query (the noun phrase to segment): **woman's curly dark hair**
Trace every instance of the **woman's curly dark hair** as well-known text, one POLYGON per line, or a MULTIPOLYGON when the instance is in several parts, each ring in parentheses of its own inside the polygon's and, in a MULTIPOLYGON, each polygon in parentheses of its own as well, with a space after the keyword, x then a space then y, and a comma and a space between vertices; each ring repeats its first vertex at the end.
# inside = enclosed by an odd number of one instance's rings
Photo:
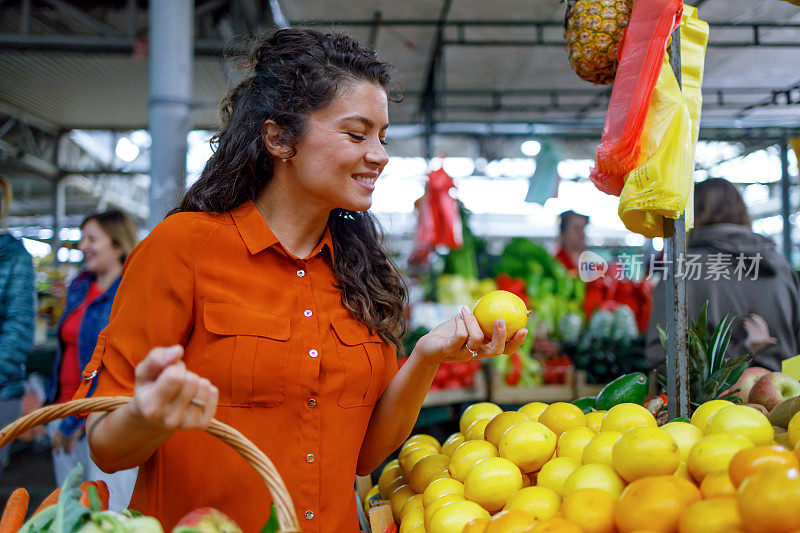
MULTIPOLYGON (((266 147, 262 132, 263 123, 271 118, 283 131, 282 140, 293 152, 306 131, 311 113, 329 106, 343 86, 357 82, 370 82, 389 90, 391 66, 347 36, 328 34, 308 29, 281 29, 270 36, 261 34, 254 37, 249 51, 242 59, 242 66, 252 73, 229 92, 220 105, 221 127, 211 140, 215 150, 199 178, 187 192, 176 211, 220 213, 227 212, 249 200, 254 200, 273 176, 273 157, 266 147)), ((385 341, 402 350, 401 338, 404 332, 407 289, 402 278, 382 247, 380 233, 371 213, 334 209, 330 214, 328 222, 334 245, 334 268, 345 307, 385 341)))

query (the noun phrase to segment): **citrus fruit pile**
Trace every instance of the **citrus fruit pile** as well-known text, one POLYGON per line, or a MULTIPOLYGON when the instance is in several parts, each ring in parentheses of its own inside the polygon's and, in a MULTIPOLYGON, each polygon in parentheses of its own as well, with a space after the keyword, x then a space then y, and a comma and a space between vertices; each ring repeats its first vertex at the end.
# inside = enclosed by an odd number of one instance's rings
POLYGON ((414 435, 402 445, 397 459, 387 464, 369 496, 389 500, 400 533, 746 533, 800 533, 800 431, 790 437, 794 451, 774 442, 773 428, 762 412, 718 399, 700 405, 689 422, 675 420, 659 428, 653 415, 639 404, 623 403, 604 411, 585 412, 570 403, 528 403, 516 411, 502 411, 498 405, 484 402, 468 406, 460 420, 460 430, 441 443, 429 435, 414 435))

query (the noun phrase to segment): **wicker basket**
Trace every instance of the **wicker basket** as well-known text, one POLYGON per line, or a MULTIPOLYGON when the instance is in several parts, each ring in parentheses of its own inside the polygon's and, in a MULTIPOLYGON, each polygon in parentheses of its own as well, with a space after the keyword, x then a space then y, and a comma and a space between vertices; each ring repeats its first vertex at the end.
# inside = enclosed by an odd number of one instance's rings
MULTIPOLYGON (((296 533, 301 531, 291 498, 284 483, 270 459, 249 440, 236 430, 213 418, 206 431, 232 447, 256 470, 267 485, 276 508, 281 533, 296 533)), ((48 406, 37 410, 13 422, 0 431, 0 447, 5 445, 29 429, 74 414, 92 412, 106 412, 115 410, 129 401, 129 397, 99 397, 72 401, 48 406)))

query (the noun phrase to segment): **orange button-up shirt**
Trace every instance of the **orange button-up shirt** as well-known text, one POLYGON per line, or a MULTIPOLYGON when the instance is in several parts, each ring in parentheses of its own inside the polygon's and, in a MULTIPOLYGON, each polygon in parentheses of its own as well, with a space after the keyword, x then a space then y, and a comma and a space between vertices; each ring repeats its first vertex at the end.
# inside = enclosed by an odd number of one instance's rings
MULTIPOLYGON (((216 418, 242 432, 271 458, 287 486, 304 532, 358 531, 354 481, 357 459, 375 403, 397 371, 396 352, 343 307, 332 265, 333 246, 329 230, 308 258, 296 258, 282 246, 251 201, 226 214, 180 213, 167 218, 135 249, 126 262, 108 327, 102 331, 93 359, 83 374, 86 379, 98 368, 96 396, 133 395, 135 367, 153 347, 183 344, 186 368, 212 381, 221 391, 216 418)), ((245 532, 258 532, 269 516, 271 498, 263 481, 235 450, 202 431, 179 431, 160 447, 140 469, 130 507, 160 519, 168 532, 186 512, 209 505, 231 516, 245 532)))

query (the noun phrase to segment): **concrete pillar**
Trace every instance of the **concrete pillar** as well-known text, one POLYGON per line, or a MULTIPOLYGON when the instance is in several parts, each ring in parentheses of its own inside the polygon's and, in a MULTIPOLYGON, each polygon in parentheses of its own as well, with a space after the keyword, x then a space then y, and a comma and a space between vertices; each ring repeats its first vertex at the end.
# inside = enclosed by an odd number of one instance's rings
POLYGON ((179 201, 185 189, 186 169, 187 137, 191 127, 192 74, 194 39, 193 0, 151 0, 149 33, 150 95, 149 127, 152 138, 151 152, 150 215, 148 221, 148 229, 152 229, 179 201))

